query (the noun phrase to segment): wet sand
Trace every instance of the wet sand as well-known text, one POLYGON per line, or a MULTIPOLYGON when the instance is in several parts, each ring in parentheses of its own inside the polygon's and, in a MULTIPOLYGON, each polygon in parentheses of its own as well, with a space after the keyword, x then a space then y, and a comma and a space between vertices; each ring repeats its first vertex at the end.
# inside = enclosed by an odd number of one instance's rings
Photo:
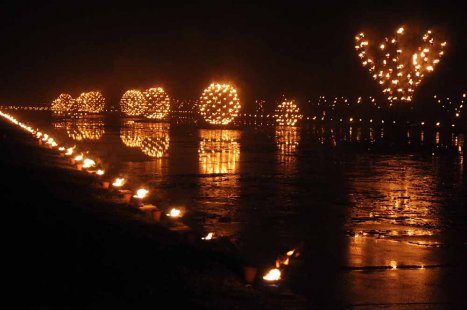
POLYGON ((307 309, 307 302, 284 288, 274 289, 260 285, 246 286, 243 277, 243 260, 227 241, 219 240, 208 245, 182 234, 172 232, 163 226, 151 222, 135 209, 112 201, 107 191, 98 188, 95 177, 75 170, 54 152, 38 146, 33 139, 0 120, 0 168, 2 172, 0 187, 4 224, 4 251, 7 261, 5 265, 13 273, 10 286, 12 292, 24 296, 18 302, 28 308, 77 308, 81 309, 100 308, 146 308, 163 306, 214 309, 307 309))

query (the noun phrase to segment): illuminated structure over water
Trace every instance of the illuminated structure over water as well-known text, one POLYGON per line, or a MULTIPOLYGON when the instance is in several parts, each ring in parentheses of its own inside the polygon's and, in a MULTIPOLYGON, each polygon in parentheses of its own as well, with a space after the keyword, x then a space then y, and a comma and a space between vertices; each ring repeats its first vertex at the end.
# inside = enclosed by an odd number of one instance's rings
POLYGON ((413 38, 406 34, 406 28, 400 27, 396 32, 395 36, 390 38, 387 37, 378 45, 371 44, 363 32, 359 34, 355 37, 356 43, 355 48, 361 60, 364 67, 368 67, 368 69, 373 78, 383 87, 383 92, 391 103, 393 102, 402 101, 408 102, 412 101, 415 90, 419 85, 426 74, 432 72, 444 54, 444 49, 447 43, 435 40, 432 31, 428 30, 421 38, 421 44, 418 45, 419 39, 413 38))
POLYGON ((209 87, 204 90, 200 98, 199 112, 208 123, 216 125, 226 125, 233 121, 236 118, 241 107, 240 101, 237 94, 237 90, 233 86, 226 84, 212 83, 209 87))

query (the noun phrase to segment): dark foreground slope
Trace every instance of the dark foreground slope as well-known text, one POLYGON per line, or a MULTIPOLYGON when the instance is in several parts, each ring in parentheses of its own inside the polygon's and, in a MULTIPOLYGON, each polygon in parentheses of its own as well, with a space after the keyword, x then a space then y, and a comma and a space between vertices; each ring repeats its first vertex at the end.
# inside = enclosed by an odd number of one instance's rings
POLYGON ((214 246, 190 242, 180 235, 148 221, 131 208, 113 203, 106 192, 94 186, 95 180, 90 176, 72 169, 53 152, 35 145, 34 140, 0 120, 0 195, 2 210, 2 248, 8 295, 17 296, 15 303, 20 308, 77 308, 81 309, 98 308, 159 308, 168 303, 172 307, 186 306, 193 308, 232 309, 295 309, 304 307, 304 302, 293 295, 269 291, 259 287, 245 287, 242 277, 242 262, 234 251, 216 250, 214 246))

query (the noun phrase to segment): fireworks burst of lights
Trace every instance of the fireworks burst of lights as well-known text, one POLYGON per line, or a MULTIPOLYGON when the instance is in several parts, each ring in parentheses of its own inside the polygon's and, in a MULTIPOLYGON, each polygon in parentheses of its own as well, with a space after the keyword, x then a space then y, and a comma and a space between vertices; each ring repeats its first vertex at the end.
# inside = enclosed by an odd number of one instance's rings
POLYGON ((233 86, 226 84, 212 83, 209 87, 204 90, 200 98, 199 110, 206 122, 216 125, 226 125, 233 121, 236 118, 241 107, 240 101, 237 94, 237 90, 233 86))
POLYGON ((436 41, 431 30, 426 31, 421 38, 421 45, 414 47, 412 43, 418 40, 412 40, 407 36, 405 27, 399 27, 395 36, 391 38, 386 37, 379 45, 371 45, 365 34, 362 32, 355 37, 356 43, 355 48, 364 67, 368 67, 368 69, 373 78, 382 86, 384 93, 390 103, 400 101, 408 102, 412 101, 415 90, 419 85, 427 73, 433 72, 435 68, 444 54, 444 49, 447 43, 436 41))

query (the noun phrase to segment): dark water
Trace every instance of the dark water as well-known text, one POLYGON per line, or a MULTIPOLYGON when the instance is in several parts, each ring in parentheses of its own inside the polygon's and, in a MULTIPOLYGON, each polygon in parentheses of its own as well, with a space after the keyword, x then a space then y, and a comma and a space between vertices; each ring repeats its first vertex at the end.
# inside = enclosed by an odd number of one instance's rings
POLYGON ((300 128, 248 127, 236 130, 204 129, 189 125, 141 122, 137 120, 121 120, 116 118, 60 119, 25 112, 21 117, 44 129, 53 128, 60 143, 73 144, 98 156, 108 175, 120 175, 129 178, 131 187, 146 186, 153 194, 151 201, 165 210, 175 206, 186 209, 186 222, 196 229, 229 237, 241 250, 245 258, 263 268, 273 266, 276 257, 299 245, 301 253, 284 271, 284 282, 295 291, 304 294, 321 307, 338 304, 366 308, 390 305, 400 308, 449 307, 464 303, 462 294, 467 288, 465 283, 467 255, 467 219, 464 150, 464 134, 434 129, 383 127, 337 127, 329 125, 309 124, 300 128))

